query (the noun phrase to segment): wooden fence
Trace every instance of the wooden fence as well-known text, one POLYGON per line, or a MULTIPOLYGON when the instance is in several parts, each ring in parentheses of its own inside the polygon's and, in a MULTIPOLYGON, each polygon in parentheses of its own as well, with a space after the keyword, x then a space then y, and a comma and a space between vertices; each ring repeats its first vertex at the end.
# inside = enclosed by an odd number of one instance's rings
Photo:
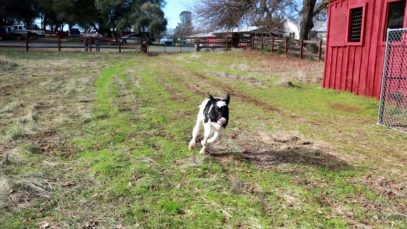
POLYGON ((142 45, 138 44, 121 44, 120 42, 108 41, 108 42, 92 38, 88 38, 79 40, 79 38, 75 39, 62 39, 59 37, 52 37, 32 39, 27 36, 22 40, 12 40, 4 41, 0 42, 0 48, 22 49, 28 52, 33 49, 50 50, 57 50, 61 53, 61 50, 82 50, 86 52, 100 52, 102 48, 105 50, 116 51, 120 53, 126 50, 143 51, 147 51, 147 46, 143 47, 142 45))
MULTIPOLYGON (((325 48, 326 45, 322 41, 308 40, 295 40, 287 38, 278 38, 271 36, 254 36, 241 39, 237 43, 231 38, 199 38, 195 39, 195 51, 199 51, 203 49, 220 49, 229 50, 233 48, 248 48, 262 50, 268 50, 272 52, 278 52, 296 56, 302 59, 303 58, 315 59, 320 61, 324 58, 325 48)), ((102 49, 106 50, 115 51, 120 53, 125 50, 141 51, 146 52, 160 52, 159 48, 150 49, 147 45, 133 44, 122 44, 119 42, 108 42, 108 43, 93 39, 86 39, 80 42, 79 38, 75 41, 59 38, 61 37, 48 38, 44 38, 33 40, 26 36, 24 40, 8 42, 0 42, 0 48, 20 48, 28 51, 31 49, 37 49, 58 50, 60 53, 62 49, 71 50, 83 50, 86 52, 98 52, 102 49)), ((190 51, 192 50, 186 49, 184 51, 190 51)), ((166 48, 164 47, 164 52, 166 52, 166 48)), ((183 49, 179 48, 181 53, 183 49)))
POLYGON ((257 36, 253 38, 252 48, 262 50, 267 49, 273 52, 280 52, 284 53, 288 55, 292 55, 297 56, 302 59, 304 58, 315 59, 319 61, 323 60, 325 52, 326 44, 321 40, 296 40, 289 38, 281 38, 261 36, 257 36))
POLYGON ((288 55, 292 55, 297 56, 302 59, 305 58, 314 59, 319 61, 323 60, 325 51, 325 43, 321 40, 322 41, 312 40, 295 40, 288 38, 277 38, 273 36, 269 37, 263 36, 253 36, 253 37, 239 40, 238 44, 234 43, 233 42, 232 38, 197 38, 195 41, 196 46, 196 51, 199 51, 203 49, 220 49, 229 50, 233 47, 234 48, 248 48, 262 50, 266 49, 272 52, 277 52, 284 53, 288 55))

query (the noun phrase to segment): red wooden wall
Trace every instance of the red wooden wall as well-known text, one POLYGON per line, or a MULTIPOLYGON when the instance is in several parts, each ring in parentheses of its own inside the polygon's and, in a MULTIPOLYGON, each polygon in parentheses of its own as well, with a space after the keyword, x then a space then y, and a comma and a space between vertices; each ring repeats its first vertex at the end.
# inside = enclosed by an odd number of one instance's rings
MULTIPOLYGON (((384 58, 385 45, 384 38, 386 33, 387 3, 393 1, 401 1, 399 0, 336 0, 329 4, 328 9, 329 20, 328 25, 327 48, 324 75, 323 87, 352 92, 358 95, 362 95, 380 98, 381 82, 384 58), (350 9, 363 6, 363 14, 361 42, 348 42, 348 28, 350 9)), ((404 16, 404 26, 405 28, 407 18, 404 16)))

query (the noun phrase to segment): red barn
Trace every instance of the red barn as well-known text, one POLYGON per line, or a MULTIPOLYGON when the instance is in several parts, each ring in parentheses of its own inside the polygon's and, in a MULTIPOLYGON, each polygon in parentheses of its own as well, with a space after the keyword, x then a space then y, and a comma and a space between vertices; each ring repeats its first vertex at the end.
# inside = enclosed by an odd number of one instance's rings
POLYGON ((328 13, 329 17, 328 28, 326 57, 324 75, 323 87, 352 92, 358 95, 363 95, 378 98, 380 97, 385 48, 385 41, 388 28, 402 28, 407 27, 406 6, 406 0, 333 0, 328 7, 328 13))

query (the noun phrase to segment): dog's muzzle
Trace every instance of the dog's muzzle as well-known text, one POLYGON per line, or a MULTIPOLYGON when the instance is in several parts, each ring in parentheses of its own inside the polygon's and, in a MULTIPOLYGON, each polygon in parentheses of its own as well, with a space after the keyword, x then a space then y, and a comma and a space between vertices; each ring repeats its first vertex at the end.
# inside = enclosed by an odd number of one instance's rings
POLYGON ((225 124, 227 120, 224 118, 220 118, 217 122, 222 125, 225 124))

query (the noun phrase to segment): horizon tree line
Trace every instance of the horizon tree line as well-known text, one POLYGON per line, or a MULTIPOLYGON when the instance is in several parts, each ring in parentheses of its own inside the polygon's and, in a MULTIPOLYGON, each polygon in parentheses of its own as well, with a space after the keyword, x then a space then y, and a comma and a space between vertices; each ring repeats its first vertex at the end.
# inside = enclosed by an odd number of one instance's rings
POLYGON ((23 23, 28 27, 32 27, 36 26, 43 30, 48 29, 52 31, 62 31, 66 24, 70 29, 77 25, 83 28, 91 28, 103 34, 113 35, 111 33, 121 33, 132 30, 138 33, 145 34, 149 38, 153 38, 157 37, 166 30, 167 22, 164 16, 163 8, 165 5, 165 0, 61 0, 57 1, 53 0, 0 0, 0 26, 11 25, 15 23, 23 23), (34 24, 35 20, 40 20, 39 26, 34 24))

